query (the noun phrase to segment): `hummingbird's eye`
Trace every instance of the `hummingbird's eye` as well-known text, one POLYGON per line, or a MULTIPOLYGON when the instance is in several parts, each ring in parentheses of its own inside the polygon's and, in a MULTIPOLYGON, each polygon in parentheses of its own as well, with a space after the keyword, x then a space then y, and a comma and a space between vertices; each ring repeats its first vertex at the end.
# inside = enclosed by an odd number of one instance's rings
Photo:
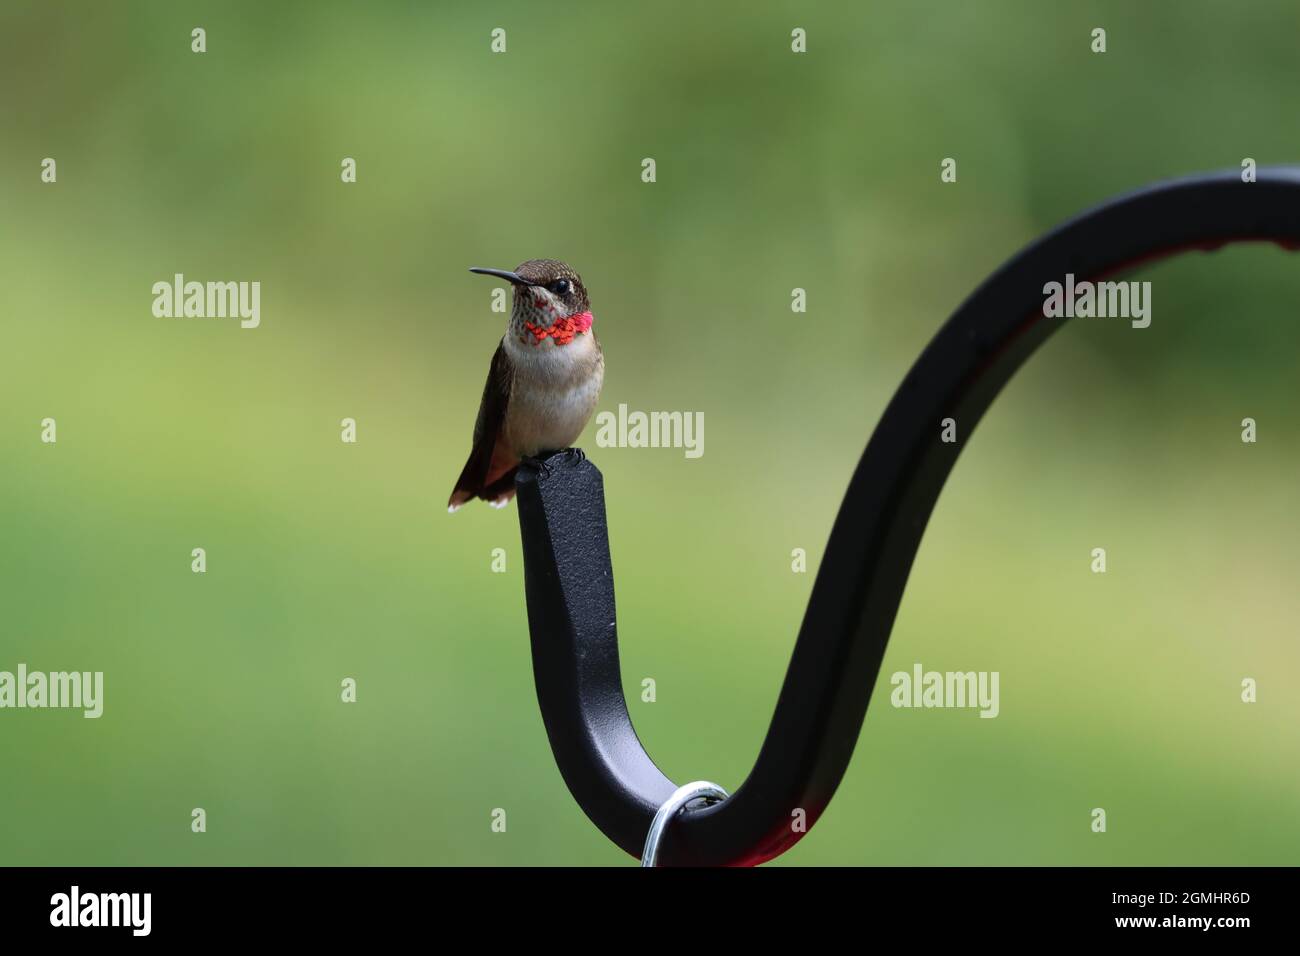
POLYGON ((562 278, 557 280, 552 284, 551 289, 556 295, 566 295, 570 289, 570 282, 566 279, 562 278))

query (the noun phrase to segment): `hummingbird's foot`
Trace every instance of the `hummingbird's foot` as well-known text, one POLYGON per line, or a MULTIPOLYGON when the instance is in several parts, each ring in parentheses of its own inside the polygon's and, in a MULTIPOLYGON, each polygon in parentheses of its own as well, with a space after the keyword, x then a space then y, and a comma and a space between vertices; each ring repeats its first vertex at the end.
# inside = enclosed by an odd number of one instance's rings
POLYGON ((522 457, 521 464, 527 465, 537 471, 540 478, 545 479, 550 477, 551 470, 545 461, 539 458, 531 457, 522 457))
POLYGON ((587 457, 582 449, 578 447, 569 447, 561 450, 561 452, 567 456, 576 456, 579 463, 587 460, 587 457))

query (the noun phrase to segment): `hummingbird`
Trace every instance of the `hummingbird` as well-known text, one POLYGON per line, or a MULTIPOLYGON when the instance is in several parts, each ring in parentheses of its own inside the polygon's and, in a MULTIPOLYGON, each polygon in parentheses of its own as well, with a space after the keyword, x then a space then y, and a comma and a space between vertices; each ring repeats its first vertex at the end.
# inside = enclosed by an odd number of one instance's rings
POLYGON ((561 261, 545 259, 526 260, 513 271, 474 267, 471 272, 501 278, 513 284, 513 305, 508 327, 492 358, 474 430, 471 453, 449 498, 448 511, 454 513, 465 503, 478 497, 501 509, 515 495, 515 470, 522 461, 537 462, 543 453, 569 449, 586 426, 598 400, 604 377, 604 356, 594 332, 588 294, 578 273, 561 261))

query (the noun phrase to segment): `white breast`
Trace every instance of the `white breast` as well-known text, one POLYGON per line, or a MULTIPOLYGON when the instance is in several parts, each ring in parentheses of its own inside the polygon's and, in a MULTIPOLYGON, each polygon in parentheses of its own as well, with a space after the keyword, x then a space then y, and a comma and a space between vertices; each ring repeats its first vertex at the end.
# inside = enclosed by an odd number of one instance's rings
POLYGON ((505 436, 516 455, 529 458, 541 452, 573 446, 594 410, 603 382, 603 358, 592 334, 578 334, 568 345, 558 346, 550 338, 539 344, 522 342, 508 334, 505 338, 505 347, 513 365, 514 378, 506 415, 505 436))

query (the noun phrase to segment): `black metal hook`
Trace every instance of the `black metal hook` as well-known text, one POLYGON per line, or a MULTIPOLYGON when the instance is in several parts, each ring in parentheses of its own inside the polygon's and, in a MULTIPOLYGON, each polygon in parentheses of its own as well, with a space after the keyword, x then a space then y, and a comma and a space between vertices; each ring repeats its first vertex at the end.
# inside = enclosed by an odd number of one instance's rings
MULTIPOLYGON (((761 863, 784 852, 804 835, 791 827, 793 811, 803 809, 809 830, 827 806, 850 761, 913 559, 939 492, 978 420, 1017 368, 1064 320, 1043 317, 1044 285, 1072 273, 1079 281, 1101 277, 1158 257, 1240 241, 1265 240, 1300 249, 1300 168, 1259 169, 1257 182, 1245 183, 1236 170, 1153 185, 1095 208, 1039 239, 1000 268, 967 299, 923 351, 884 412, 857 467, 831 532, 767 736, 750 775, 727 801, 679 815, 663 839, 661 860, 673 865, 740 865, 761 863), (939 439, 944 418, 956 419, 960 441, 948 444, 939 439)), ((676 789, 644 751, 633 729, 623 694, 618 659, 614 594, 601 473, 585 458, 559 453, 545 461, 546 469, 519 468, 518 492, 530 632, 538 699, 556 761, 573 795, 594 823, 626 852, 638 855, 657 807, 676 789)))

